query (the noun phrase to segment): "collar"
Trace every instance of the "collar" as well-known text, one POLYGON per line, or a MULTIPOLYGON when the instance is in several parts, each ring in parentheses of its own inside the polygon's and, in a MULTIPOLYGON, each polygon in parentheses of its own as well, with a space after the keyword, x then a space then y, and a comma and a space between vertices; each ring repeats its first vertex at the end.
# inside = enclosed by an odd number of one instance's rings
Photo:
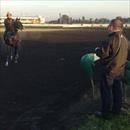
POLYGON ((112 32, 107 35, 110 37, 116 34, 116 32, 112 32))

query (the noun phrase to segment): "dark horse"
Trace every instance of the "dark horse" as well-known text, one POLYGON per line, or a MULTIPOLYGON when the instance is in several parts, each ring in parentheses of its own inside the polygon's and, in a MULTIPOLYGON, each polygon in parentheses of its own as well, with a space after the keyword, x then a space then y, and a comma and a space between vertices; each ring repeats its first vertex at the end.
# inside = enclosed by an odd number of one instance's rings
POLYGON ((18 55, 19 44, 21 40, 20 39, 18 31, 23 29, 23 26, 21 22, 20 23, 20 19, 16 18, 16 20, 14 22, 14 32, 13 33, 9 31, 7 32, 6 32, 4 40, 6 45, 7 45, 7 55, 6 59, 5 66, 8 66, 9 62, 9 58, 12 62, 13 59, 14 63, 18 63, 19 53, 18 55))

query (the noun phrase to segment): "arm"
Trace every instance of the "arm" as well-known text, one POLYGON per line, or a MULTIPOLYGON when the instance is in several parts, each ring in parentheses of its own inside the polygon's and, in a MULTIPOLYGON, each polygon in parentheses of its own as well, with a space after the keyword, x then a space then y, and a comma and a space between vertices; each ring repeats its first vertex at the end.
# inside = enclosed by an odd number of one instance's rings
POLYGON ((4 25, 7 31, 8 25, 7 24, 7 20, 5 18, 4 23, 4 25))
POLYGON ((96 47, 95 51, 97 56, 98 56, 102 59, 104 59, 108 57, 109 57, 110 47, 110 45, 108 41, 103 41, 101 45, 102 46, 96 47))

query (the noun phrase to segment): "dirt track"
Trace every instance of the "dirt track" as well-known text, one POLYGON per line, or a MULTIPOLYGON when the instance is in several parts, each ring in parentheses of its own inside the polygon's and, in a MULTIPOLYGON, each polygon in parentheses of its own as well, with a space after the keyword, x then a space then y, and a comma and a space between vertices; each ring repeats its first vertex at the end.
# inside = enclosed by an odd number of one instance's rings
MULTIPOLYGON (((0 81, 0 130, 68 130, 72 127, 78 125, 85 118, 77 112, 80 112, 86 108, 86 112, 90 112, 89 108, 85 104, 79 103, 83 95, 90 93, 90 88, 89 83, 85 86, 84 82, 85 82, 83 74, 80 67, 80 59, 83 54, 92 52, 99 42, 96 42, 104 39, 106 35, 106 31, 98 31, 82 29, 80 30, 68 30, 64 31, 42 32, 21 33, 22 40, 21 44, 20 59, 18 64, 11 63, 7 69, 4 65, 5 55, 5 47, 2 43, 1 47, 1 54, 0 81), (77 101, 79 104, 75 105, 77 101), (81 107, 78 106, 81 105, 81 107)), ((126 32, 127 36, 130 36, 130 32, 126 32)), ((3 40, 0 40, 1 44, 3 40)))

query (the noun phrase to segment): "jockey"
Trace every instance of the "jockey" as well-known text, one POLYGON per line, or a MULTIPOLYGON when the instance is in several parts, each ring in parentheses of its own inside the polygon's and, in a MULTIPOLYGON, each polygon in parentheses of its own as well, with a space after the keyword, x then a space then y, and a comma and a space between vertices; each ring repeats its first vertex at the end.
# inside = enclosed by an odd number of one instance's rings
POLYGON ((15 36, 15 25, 14 27, 15 22, 13 18, 12 19, 12 14, 9 12, 8 11, 6 16, 8 17, 4 20, 5 29, 4 36, 4 40, 10 39, 15 36))

